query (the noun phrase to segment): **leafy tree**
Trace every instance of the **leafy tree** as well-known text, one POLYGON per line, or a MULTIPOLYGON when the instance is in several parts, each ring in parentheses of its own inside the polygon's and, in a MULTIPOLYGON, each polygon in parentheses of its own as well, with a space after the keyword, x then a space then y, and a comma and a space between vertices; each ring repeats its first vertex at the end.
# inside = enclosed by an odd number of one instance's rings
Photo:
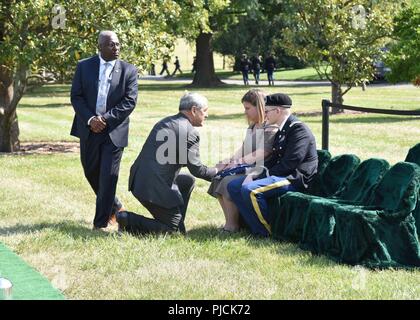
MULTIPOLYGON (((214 40, 214 50, 225 55, 234 55, 238 63, 243 53, 251 57, 257 55, 267 56, 271 53, 277 57, 277 65, 283 67, 299 68, 305 65, 295 57, 288 56, 281 45, 282 41, 282 34, 285 26, 280 12, 283 12, 282 3, 274 0, 260 0, 258 8, 255 8, 246 15, 239 16, 238 22, 225 30, 217 33, 214 40)), ((234 69, 237 70, 237 62, 234 69)))
POLYGON ((9 152, 19 150, 19 129, 16 108, 25 91, 30 74, 40 74, 44 68, 56 72, 64 72, 69 68, 74 68, 77 60, 90 56, 96 52, 96 41, 99 30, 111 29, 117 32, 123 47, 121 57, 133 63, 144 69, 152 60, 167 53, 173 45, 174 36, 168 33, 169 26, 180 17, 180 7, 172 0, 124 0, 116 2, 109 0, 100 1, 88 0, 83 1, 69 0, 65 2, 65 12, 56 10, 55 1, 49 0, 40 1, 34 0, 3 0, 0 6, 0 152, 9 152))
MULTIPOLYGON (((373 77, 373 62, 377 59, 381 59, 381 48, 389 41, 389 37, 393 31, 393 18, 397 15, 405 1, 399 0, 360 0, 356 1, 346 0, 285 0, 285 17, 288 28, 284 31, 284 46, 290 54, 295 55, 312 65, 320 75, 325 77, 331 82, 332 92, 332 103, 342 104, 344 95, 355 86, 369 82, 373 77)), ((335 113, 343 110, 334 109, 335 113)))
POLYGON ((391 69, 391 73, 386 76, 391 82, 406 81, 411 81, 418 86, 420 86, 420 4, 416 3, 402 11, 400 15, 395 20, 396 25, 394 32, 394 36, 397 40, 391 47, 390 53, 386 60, 386 62, 391 69))
POLYGON ((216 32, 225 30, 237 21, 238 17, 247 13, 258 7, 258 0, 174 0, 181 7, 181 15, 179 20, 174 27, 176 33, 184 36, 191 41, 194 41, 196 46, 197 71, 194 76, 192 86, 208 87, 220 85, 222 83, 215 73, 213 55, 213 37, 216 32))

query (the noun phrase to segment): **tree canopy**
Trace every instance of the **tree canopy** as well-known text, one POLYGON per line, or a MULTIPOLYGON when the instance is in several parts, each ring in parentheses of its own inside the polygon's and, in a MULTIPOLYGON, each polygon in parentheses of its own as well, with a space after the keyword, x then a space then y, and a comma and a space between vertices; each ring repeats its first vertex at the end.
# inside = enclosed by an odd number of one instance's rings
POLYGON ((420 87, 420 3, 415 4, 405 9, 395 20, 395 27, 394 36, 396 40, 391 46, 391 49, 386 61, 391 69, 391 73, 386 76, 391 82, 406 81, 411 81, 420 87))
POLYGON ((284 31, 284 45, 289 53, 296 56, 314 66, 318 73, 329 80, 332 85, 332 97, 333 103, 342 104, 344 95, 355 86, 367 83, 373 78, 374 68, 374 61, 381 58, 382 53, 381 49, 385 46, 393 32, 393 20, 400 10, 402 5, 405 1, 399 0, 383 0, 379 1, 367 0, 354 1, 342 0, 285 0, 285 17, 288 28, 284 31))

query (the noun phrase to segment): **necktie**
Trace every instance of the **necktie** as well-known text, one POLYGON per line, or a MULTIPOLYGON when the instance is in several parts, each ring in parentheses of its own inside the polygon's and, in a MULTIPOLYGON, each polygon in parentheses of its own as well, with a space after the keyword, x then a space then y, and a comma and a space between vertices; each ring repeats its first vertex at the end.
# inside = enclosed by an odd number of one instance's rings
POLYGON ((110 66, 111 68, 111 64, 107 62, 107 63, 104 64, 103 71, 101 75, 99 80, 100 80, 98 91, 98 95, 96 109, 97 115, 102 115, 106 113, 106 105, 108 90, 109 83, 108 70, 110 66))

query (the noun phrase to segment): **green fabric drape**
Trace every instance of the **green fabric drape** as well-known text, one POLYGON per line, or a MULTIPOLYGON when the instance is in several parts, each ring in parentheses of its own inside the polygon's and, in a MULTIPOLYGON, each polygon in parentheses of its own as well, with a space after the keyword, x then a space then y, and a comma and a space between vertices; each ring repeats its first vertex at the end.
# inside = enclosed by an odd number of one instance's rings
POLYGON ((337 250, 334 246, 333 240, 333 236, 335 228, 335 208, 341 204, 368 205, 370 200, 373 195, 373 191, 389 168, 389 163, 382 159, 371 158, 362 162, 335 197, 328 198, 314 197, 309 201, 306 211, 303 231, 300 243, 301 248, 309 250, 315 253, 326 252, 337 250))
MULTIPOLYGON (((420 166, 420 142, 410 149, 406 157, 405 161, 415 163, 420 166)), ((419 202, 417 203, 417 207, 413 213, 413 217, 414 217, 416 221, 416 226, 418 235, 420 238, 420 194, 419 196, 419 202)))
POLYGON ((420 166, 420 143, 417 144, 411 148, 410 149, 406 157, 405 162, 410 162, 415 163, 420 166))
POLYGON ((393 166, 385 175, 378 185, 368 205, 355 205, 339 204, 331 207, 330 215, 334 216, 335 223, 330 242, 324 253, 337 261, 354 265, 358 264, 373 268, 400 267, 420 267, 420 245, 414 218, 412 213, 417 203, 420 185, 420 167, 412 163, 400 162, 393 166))
POLYGON ((304 193, 313 194, 320 194, 321 192, 321 177, 323 174, 332 157, 331 156, 330 152, 326 150, 317 150, 318 160, 317 174, 309 185, 308 190, 308 191, 304 193))
POLYGON ((307 193, 290 192, 280 197, 269 199, 269 209, 273 217, 272 230, 274 239, 298 242, 301 248, 309 250, 317 254, 325 254, 337 262, 355 265, 361 265, 371 268, 405 268, 420 267, 420 143, 409 150, 405 162, 400 162, 389 168, 389 164, 385 160, 372 158, 362 162, 355 155, 343 155, 329 159, 330 154, 326 152, 318 152, 319 160, 318 173, 307 193))
MULTIPOLYGON (((298 242, 301 238, 306 217, 306 210, 313 195, 309 194, 305 194, 298 192, 289 192, 279 198, 278 202, 274 201, 270 202, 270 211, 273 217, 272 230, 273 237, 277 239, 298 242)), ((342 155, 332 158, 327 165, 323 173, 319 175, 319 180, 320 186, 316 195, 325 196, 333 196, 341 189, 345 182, 352 174, 361 160, 357 156, 348 154, 350 155, 342 155)))

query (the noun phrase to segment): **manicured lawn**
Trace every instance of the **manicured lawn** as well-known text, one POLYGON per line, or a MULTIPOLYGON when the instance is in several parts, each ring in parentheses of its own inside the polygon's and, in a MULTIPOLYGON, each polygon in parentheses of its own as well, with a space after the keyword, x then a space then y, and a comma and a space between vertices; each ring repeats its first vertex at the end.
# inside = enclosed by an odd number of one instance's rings
MULTIPOLYGON (((223 214, 216 200, 207 195, 208 182, 198 180, 191 199, 186 221, 188 235, 184 237, 179 235, 142 237, 107 235, 90 231, 94 210, 94 196, 83 175, 78 153, 58 153, 54 154, 12 155, 1 155, 0 196, 0 239, 43 274, 70 299, 178 299, 312 299, 420 299, 420 271, 393 270, 373 271, 336 264, 324 257, 314 256, 292 244, 251 238, 245 234, 230 236, 218 234, 217 228, 223 221, 223 214)), ((403 160, 409 148, 420 141, 420 118, 359 114, 331 116, 330 141, 332 154, 354 153, 362 158, 381 157, 392 163, 403 160)), ((139 85, 139 102, 131 118, 130 143, 123 155, 117 194, 129 210, 145 214, 145 210, 127 190, 129 170, 153 124, 164 116, 176 113, 179 99, 186 88, 179 84, 141 81, 139 85)), ((22 142, 44 141, 55 142, 77 140, 69 136, 73 112, 69 100, 69 85, 46 86, 24 97, 18 109, 22 142)), ((232 152, 240 143, 246 127, 240 100, 246 89, 239 86, 229 86, 221 89, 198 89, 209 98, 210 114, 205 126, 201 129, 203 162, 210 165, 232 152)), ((356 88, 345 97, 346 104, 385 108, 420 109, 420 89, 405 87, 368 87, 366 91, 356 88)), ((317 113, 321 108, 321 98, 330 98, 330 88, 323 86, 305 87, 298 85, 274 89, 290 94, 294 102, 293 108, 314 132, 319 148, 321 141, 321 119, 317 113)))

